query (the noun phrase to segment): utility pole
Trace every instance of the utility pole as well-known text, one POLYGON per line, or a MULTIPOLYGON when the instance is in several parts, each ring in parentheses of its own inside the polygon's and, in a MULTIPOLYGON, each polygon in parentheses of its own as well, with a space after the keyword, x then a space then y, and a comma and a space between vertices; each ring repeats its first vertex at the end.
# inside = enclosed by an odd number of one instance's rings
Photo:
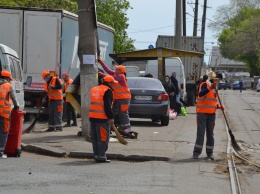
POLYGON ((206 14, 207 4, 207 0, 204 0, 203 13, 202 20, 202 24, 201 37, 203 37, 204 42, 205 40, 205 32, 206 18, 206 14))
POLYGON ((183 6, 182 4, 183 10, 183 36, 186 36, 186 0, 183 0, 183 6))
POLYGON ((193 32, 193 36, 196 37, 197 35, 197 28, 198 24, 197 26, 198 16, 198 0, 196 0, 195 3, 194 18, 194 23, 193 32))
POLYGON ((97 28, 95 0, 78 0, 78 12, 79 34, 79 49, 78 53, 80 61, 80 79, 81 101, 81 107, 82 129, 82 136, 86 136, 88 141, 90 141, 90 131, 89 112, 90 98, 89 93, 91 88, 98 85, 98 81, 96 61, 97 43, 96 38, 97 28))
POLYGON ((176 17, 175 21, 176 19, 175 25, 176 23, 175 28, 175 39, 174 48, 177 49, 181 49, 181 45, 182 33, 182 22, 181 24, 182 16, 182 1, 180 0, 176 0, 176 17))

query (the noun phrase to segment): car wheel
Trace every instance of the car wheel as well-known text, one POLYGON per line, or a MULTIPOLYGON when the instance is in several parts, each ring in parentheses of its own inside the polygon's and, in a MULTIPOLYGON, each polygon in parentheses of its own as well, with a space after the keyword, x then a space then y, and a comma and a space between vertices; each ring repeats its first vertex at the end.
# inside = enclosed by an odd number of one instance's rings
POLYGON ((159 122, 160 120, 161 119, 155 118, 151 118, 152 122, 159 122))
POLYGON ((169 115, 167 116, 162 116, 161 119, 161 125, 164 126, 168 126, 169 124, 169 115))

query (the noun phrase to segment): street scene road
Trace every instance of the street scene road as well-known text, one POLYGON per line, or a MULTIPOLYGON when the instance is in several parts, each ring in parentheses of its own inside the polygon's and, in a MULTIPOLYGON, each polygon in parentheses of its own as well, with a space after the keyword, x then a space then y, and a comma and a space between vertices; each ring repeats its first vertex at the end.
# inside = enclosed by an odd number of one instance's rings
MULTIPOLYGON (((259 187, 258 183, 260 168, 252 163, 260 164, 260 147, 259 143, 260 133, 259 113, 260 107, 260 93, 248 90, 242 92, 230 90, 221 90, 219 95, 224 105, 230 127, 241 149, 240 155, 250 161, 248 162, 240 159, 233 154, 227 154, 228 142, 228 135, 223 116, 221 111, 217 111, 217 117, 215 131, 215 161, 207 160, 205 150, 198 159, 192 159, 192 153, 196 136, 196 120, 195 107, 188 107, 188 116, 178 116, 176 120, 171 120, 169 126, 165 127, 146 119, 131 119, 133 130, 139 132, 138 140, 128 139, 128 146, 123 145, 117 142, 113 134, 109 144, 108 157, 113 162, 105 164, 96 164, 91 157, 92 149, 91 144, 82 137, 76 136, 81 127, 64 128, 63 132, 43 132, 47 127, 47 123, 41 122, 37 123, 34 131, 29 134, 24 134, 22 142, 28 146, 37 146, 38 149, 27 149, 37 154, 28 153, 24 150, 20 158, 10 158, 1 161, 0 165, 4 175, 0 183, 2 192, 7 193, 54 193, 58 192, 67 193, 157 193, 208 193, 210 188, 210 193, 233 193, 232 187, 238 188, 231 181, 228 163, 230 155, 234 156, 235 164, 242 193, 258 193, 259 187), (61 153, 65 153, 63 157, 56 157, 61 153), (55 157, 44 156, 50 154, 55 157), (48 150, 55 152, 46 152, 48 150), (40 149, 44 148, 45 152, 40 149)), ((30 124, 26 123, 24 128, 30 124)))

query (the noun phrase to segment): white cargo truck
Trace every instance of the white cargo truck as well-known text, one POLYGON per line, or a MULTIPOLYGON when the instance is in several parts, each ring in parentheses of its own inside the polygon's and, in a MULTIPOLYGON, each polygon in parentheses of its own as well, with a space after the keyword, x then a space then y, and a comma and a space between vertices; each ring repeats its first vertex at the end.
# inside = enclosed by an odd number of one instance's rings
MULTIPOLYGON (((179 88, 181 88, 184 92, 184 99, 186 96, 186 80, 184 71, 184 67, 179 57, 173 57, 171 58, 165 58, 165 75, 171 76, 172 72, 176 72, 176 79, 178 80, 179 88)), ((158 60, 148 60, 147 63, 145 73, 148 74, 152 74, 154 78, 158 78, 158 60)))
MULTIPOLYGON (((79 63, 77 54, 78 50, 78 15, 63 10, 37 9, 39 8, 10 7, 0 6, 0 43, 8 46, 15 50, 20 58, 23 70, 23 77, 32 76, 32 83, 30 87, 26 87, 24 92, 25 106, 26 113, 37 113, 39 108, 41 105, 41 100, 45 94, 43 88, 44 83, 41 76, 42 71, 47 69, 54 72, 59 76, 61 76, 62 72, 69 72, 70 77, 75 78, 79 71, 79 63)), ((108 26, 98 23, 98 32, 101 58, 109 65, 112 66, 112 60, 108 54, 113 52, 114 30, 108 26)), ((43 109, 43 113, 47 113, 47 109, 43 109)))
MULTIPOLYGON (((19 110, 24 110, 24 85, 23 72, 21 66, 20 60, 17 53, 12 49, 5 45, 1 44, 0 45, 0 71, 5 70, 9 71, 11 74, 13 79, 11 82, 13 90, 19 105, 19 110)), ((27 85, 30 85, 31 78, 28 77, 27 85)))

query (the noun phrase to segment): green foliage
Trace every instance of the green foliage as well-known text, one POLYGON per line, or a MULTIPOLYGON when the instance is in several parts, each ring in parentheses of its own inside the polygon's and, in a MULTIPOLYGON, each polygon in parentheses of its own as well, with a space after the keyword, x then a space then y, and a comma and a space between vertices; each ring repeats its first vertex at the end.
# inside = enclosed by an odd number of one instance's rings
POLYGON ((260 9, 256 8, 250 8, 244 7, 243 9, 239 10, 235 16, 229 19, 226 23, 228 27, 222 30, 218 40, 220 43, 220 50, 222 55, 227 58, 240 61, 245 62, 248 68, 250 73, 254 75, 260 75, 260 16, 260 9))
POLYGON ((0 0, 0 5, 16 6, 31 7, 45 8, 54 9, 62 9, 75 13, 77 13, 77 9, 78 9, 77 3, 70 0, 18 0, 0 0))
MULTIPOLYGON (((128 37, 126 30, 128 27, 128 22, 127 24, 128 19, 125 14, 128 9, 131 8, 129 2, 126 0, 108 0, 102 4, 100 0, 96 0, 97 17, 98 21, 107 25, 115 29, 114 42, 114 51, 115 53, 131 51, 135 50, 133 43, 135 41, 128 37)), ((78 0, 0 0, 0 5, 16 6, 33 7, 45 8, 54 9, 63 9, 77 14, 78 10, 78 0)))
POLYGON ((126 30, 128 27, 128 22, 127 24, 128 19, 125 14, 128 9, 131 8, 129 2, 126 0, 106 0, 105 4, 100 2, 102 1, 98 0, 96 1, 97 9, 97 19, 98 21, 107 25, 110 26, 115 29, 115 33, 114 50, 115 53, 131 51, 135 50, 133 43, 135 41, 128 37, 126 30))

